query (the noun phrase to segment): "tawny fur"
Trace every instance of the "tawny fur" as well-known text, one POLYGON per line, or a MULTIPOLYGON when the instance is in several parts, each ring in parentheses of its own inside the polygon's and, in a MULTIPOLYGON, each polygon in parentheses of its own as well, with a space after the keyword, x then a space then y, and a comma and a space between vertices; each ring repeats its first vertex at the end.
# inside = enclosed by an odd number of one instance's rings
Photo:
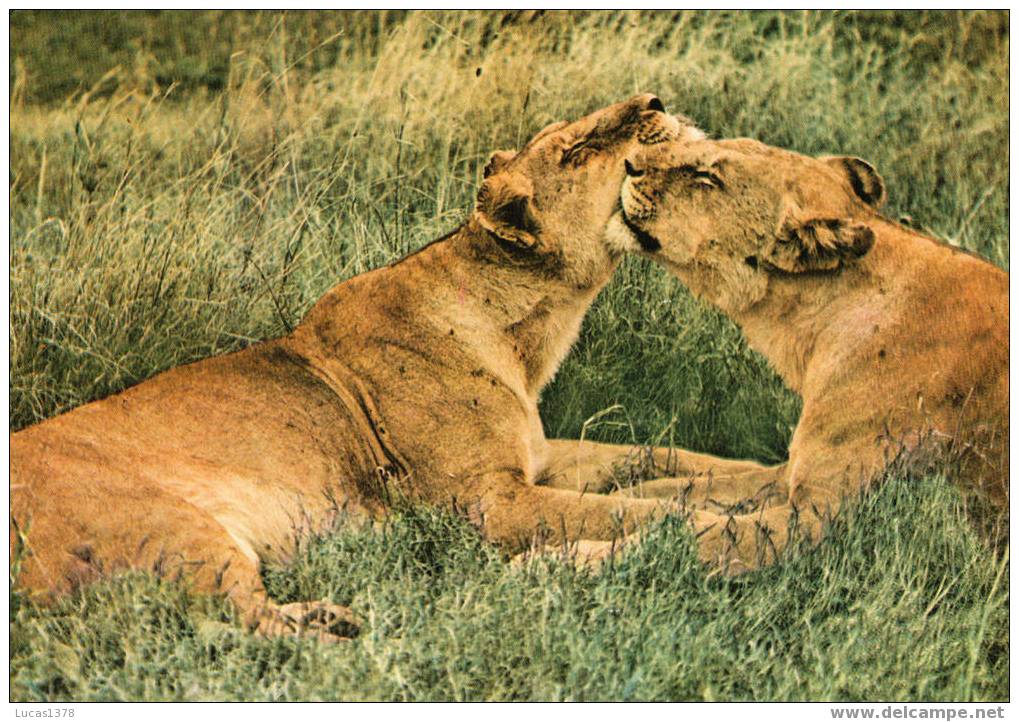
MULTIPOLYGON (((11 442, 11 549, 28 542, 18 585, 51 597, 122 568, 139 568, 187 578, 199 592, 227 592, 252 625, 268 635, 310 628, 325 640, 350 613, 323 601, 277 607, 266 599, 258 571, 262 561, 287 557, 301 534, 329 526, 340 512, 352 519, 377 517, 396 499, 466 509, 489 539, 520 549, 542 528, 548 539, 611 539, 621 531, 620 513, 629 525, 658 511, 660 503, 578 493, 606 488, 613 464, 627 457, 628 447, 545 439, 536 400, 576 338, 583 315, 619 261, 602 240, 623 178, 623 160, 644 139, 657 143, 682 131, 652 96, 639 96, 576 121, 549 126, 518 153, 498 152, 488 167, 476 210, 460 229, 401 261, 343 282, 324 295, 290 336, 171 370, 127 390, 15 433, 11 442)), ((712 465, 710 456, 672 456, 692 472, 712 465)), ((744 469, 756 466, 721 461, 724 468, 744 469)))
POLYGON ((665 496, 683 487, 695 501, 729 504, 768 492, 772 506, 757 514, 728 518, 702 510, 694 513, 705 559, 740 571, 774 559, 786 542, 786 524, 795 508, 802 531, 815 538, 820 534, 822 517, 835 511, 845 497, 863 489, 901 452, 935 451, 953 462, 950 475, 972 500, 988 502, 998 524, 1008 525, 1008 275, 986 261, 885 219, 877 210, 884 198, 884 185, 874 169, 860 159, 841 157, 815 159, 747 140, 666 143, 637 153, 623 187, 622 203, 630 228, 617 216, 608 230, 613 246, 641 250, 633 228, 662 246, 645 254, 665 266, 698 296, 717 306, 741 327, 751 347, 763 354, 804 403, 791 443, 787 465, 711 481, 657 480, 628 493, 639 496, 665 496), (762 525, 772 534, 765 544, 762 525))

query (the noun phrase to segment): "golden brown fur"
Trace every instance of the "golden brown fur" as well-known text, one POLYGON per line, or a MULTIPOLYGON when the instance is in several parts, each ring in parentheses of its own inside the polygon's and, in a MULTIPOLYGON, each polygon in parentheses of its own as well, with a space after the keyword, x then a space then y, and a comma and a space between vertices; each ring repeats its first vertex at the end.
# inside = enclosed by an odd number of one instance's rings
MULTIPOLYGON (((811 158, 748 140, 674 142, 642 150, 628 162, 622 197, 624 215, 613 220, 608 237, 619 246, 641 251, 666 267, 700 297, 714 304, 740 325, 752 347, 766 356, 790 388, 803 397, 803 411, 790 445, 788 463, 773 469, 694 483, 692 498, 732 503, 750 497, 772 496, 772 506, 759 513, 727 518, 702 510, 693 516, 706 560, 731 564, 734 571, 771 560, 786 541, 786 523, 795 508, 802 529, 815 538, 821 530, 818 516, 835 511, 844 497, 864 487, 900 452, 936 448, 958 462, 951 474, 967 493, 988 500, 1002 516, 1008 512, 1008 276, 979 258, 886 220, 876 211, 884 199, 884 184, 869 163, 850 157, 811 158), (757 526, 770 528, 772 540, 765 544, 757 526)), ((675 494, 682 481, 656 480, 631 493, 644 496, 675 494)))
MULTIPOLYGON (((316 600, 279 608, 267 600, 257 569, 264 560, 286 558, 299 534, 328 526, 339 512, 366 520, 382 513, 396 496, 425 504, 466 507, 487 538, 520 549, 543 527, 550 538, 607 540, 619 533, 619 513, 631 523, 655 513, 660 504, 577 492, 605 489, 612 465, 627 456, 628 448, 545 440, 536 399, 576 337, 583 315, 619 262, 602 237, 623 180, 623 158, 641 143, 660 142, 682 130, 653 96, 638 96, 571 123, 557 123, 538 134, 520 153, 499 152, 491 159, 474 213, 457 231, 396 263, 338 284, 317 303, 291 335, 235 353, 176 368, 125 391, 18 432, 11 437, 12 546, 27 538, 29 553, 17 583, 35 592, 56 595, 122 567, 140 568, 188 578, 198 591, 225 590, 261 633, 287 633, 312 624, 321 636, 352 620, 347 609, 316 600)), ((681 456, 680 467, 693 473, 712 465, 711 457, 681 456)), ((756 468, 753 464, 719 461, 724 468, 756 468)))

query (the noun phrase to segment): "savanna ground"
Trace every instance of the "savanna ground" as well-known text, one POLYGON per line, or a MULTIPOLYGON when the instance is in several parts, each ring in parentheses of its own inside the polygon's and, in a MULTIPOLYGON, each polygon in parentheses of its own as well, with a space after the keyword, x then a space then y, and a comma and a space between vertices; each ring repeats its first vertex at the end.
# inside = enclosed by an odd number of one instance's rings
MULTIPOLYGON (((549 121, 573 117, 640 91, 653 91, 716 136, 746 135, 808 153, 855 153, 875 163, 891 190, 887 212, 1008 268, 1008 13, 309 13, 16 13, 11 14, 10 323, 10 424, 14 430, 123 388, 170 367, 285 333, 330 285, 403 255, 457 225, 469 208, 489 152, 516 146, 549 121)), ((901 474, 838 518, 828 541, 771 569, 733 580, 710 577, 698 565, 691 536, 676 518, 658 525, 642 546, 594 573, 553 561, 515 569, 454 515, 407 508, 374 532, 343 531, 309 542, 292 566, 265 571, 271 592, 280 600, 327 597, 352 605, 365 622, 360 638, 337 647, 243 634, 223 602, 189 596, 180 586, 141 575, 105 582, 46 610, 11 592, 10 696, 15 700, 214 699, 559 700, 984 700, 1008 698, 1008 559, 982 545, 968 527, 959 497, 941 474, 901 474)), ((665 444, 774 463, 782 458, 799 405, 733 327, 655 268, 630 258, 592 309, 577 346, 542 401, 549 436, 665 444)))

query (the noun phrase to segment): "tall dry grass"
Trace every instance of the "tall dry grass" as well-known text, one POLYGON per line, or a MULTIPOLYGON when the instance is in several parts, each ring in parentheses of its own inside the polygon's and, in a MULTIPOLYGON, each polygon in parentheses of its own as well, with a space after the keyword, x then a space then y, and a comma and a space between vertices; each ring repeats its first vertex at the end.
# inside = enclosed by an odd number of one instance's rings
MULTIPOLYGON (((228 15, 235 38, 219 92, 185 91, 155 81, 144 51, 62 102, 38 106, 24 87, 11 107, 11 419, 16 428, 118 389, 167 367, 285 332, 329 285, 397 257, 456 225, 470 206, 484 159, 495 148, 519 146, 534 130, 557 118, 572 117, 636 92, 651 90, 719 136, 748 135, 810 153, 835 151, 862 155, 877 164, 891 190, 890 210, 1007 267, 1007 164, 1000 162, 1007 132, 1007 39, 993 32, 1001 14, 904 17, 902 30, 860 14, 775 13, 445 14, 324 16, 334 24, 297 50, 290 24, 309 25, 304 15, 228 15), (335 64, 308 71, 301 64, 328 49, 335 64), (916 58, 927 44, 948 51, 922 64, 916 58), (987 46, 974 67, 966 38, 987 46)), ((586 338, 598 355, 632 365, 633 333, 669 365, 679 364, 669 402, 635 378, 624 380, 667 408, 637 430, 643 434, 679 415, 705 426, 695 407, 710 379, 678 358, 677 338, 694 334, 700 358, 718 346, 749 360, 733 333, 658 274, 631 263, 595 310, 586 338)), ((581 392, 567 381, 551 393, 578 409, 557 411, 549 423, 566 434, 593 412, 640 396, 581 392)), ((614 386, 624 385, 610 362, 588 358, 614 386)), ((783 439, 768 433, 764 452, 779 453, 783 439)), ((29 84, 46 68, 28 68, 22 82, 29 84)), ((735 442, 706 435, 708 447, 735 442)), ((772 405, 777 392, 771 384, 764 405, 772 405)), ((222 15, 194 21, 225 24, 222 15)), ((744 360, 758 377, 762 365, 744 360)))

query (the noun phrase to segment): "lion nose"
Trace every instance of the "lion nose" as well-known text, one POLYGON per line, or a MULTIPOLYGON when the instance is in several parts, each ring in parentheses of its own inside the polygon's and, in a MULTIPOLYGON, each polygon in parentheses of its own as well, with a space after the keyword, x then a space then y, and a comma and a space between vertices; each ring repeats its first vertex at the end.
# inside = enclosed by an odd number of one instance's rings
POLYGON ((624 160, 624 165, 625 171, 627 176, 632 177, 640 177, 644 174, 644 170, 636 167, 628 160, 624 160))

